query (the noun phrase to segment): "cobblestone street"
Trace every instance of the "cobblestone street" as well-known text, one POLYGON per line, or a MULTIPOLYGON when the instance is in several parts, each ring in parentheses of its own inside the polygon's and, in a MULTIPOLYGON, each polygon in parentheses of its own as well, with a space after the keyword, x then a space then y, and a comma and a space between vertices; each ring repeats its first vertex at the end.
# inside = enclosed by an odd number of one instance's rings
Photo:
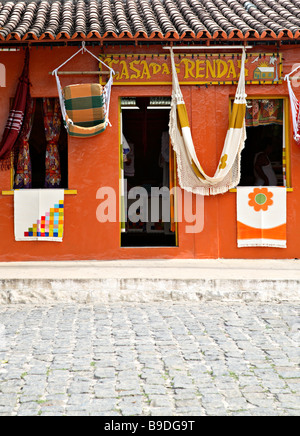
POLYGON ((37 306, 27 305, 0 305, 0 415, 39 415, 168 416, 217 416, 300 415, 300 303, 263 304, 259 303, 168 303, 145 304, 115 303, 107 305, 92 305, 66 304, 37 306))

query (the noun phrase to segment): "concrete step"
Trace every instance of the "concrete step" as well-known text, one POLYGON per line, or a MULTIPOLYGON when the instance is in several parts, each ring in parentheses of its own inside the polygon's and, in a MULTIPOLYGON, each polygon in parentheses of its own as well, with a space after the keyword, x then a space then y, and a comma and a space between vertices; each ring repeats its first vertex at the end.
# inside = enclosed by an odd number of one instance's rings
POLYGON ((168 260, 123 260, 101 261, 62 261, 40 262, 10 262, 0 263, 0 304, 24 303, 41 304, 50 304, 74 302, 83 303, 111 303, 123 301, 129 302, 188 301, 222 301, 226 302, 245 301, 269 302, 300 301, 300 261, 295 259, 289 260, 274 260, 198 259, 170 259, 168 260))

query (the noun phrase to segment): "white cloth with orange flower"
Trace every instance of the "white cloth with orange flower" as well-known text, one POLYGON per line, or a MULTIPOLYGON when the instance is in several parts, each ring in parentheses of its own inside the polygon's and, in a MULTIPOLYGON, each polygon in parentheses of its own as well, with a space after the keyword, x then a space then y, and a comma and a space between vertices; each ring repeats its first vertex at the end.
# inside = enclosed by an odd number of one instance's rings
POLYGON ((237 243, 238 247, 267 247, 286 248, 287 244, 286 237, 286 187, 247 187, 237 187, 237 243))

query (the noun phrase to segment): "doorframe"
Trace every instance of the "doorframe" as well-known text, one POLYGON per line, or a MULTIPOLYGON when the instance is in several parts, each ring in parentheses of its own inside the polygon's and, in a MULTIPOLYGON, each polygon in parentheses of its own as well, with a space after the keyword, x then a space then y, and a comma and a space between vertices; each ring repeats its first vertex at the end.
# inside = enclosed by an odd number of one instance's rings
MULTIPOLYGON (((143 248, 168 249, 179 248, 179 228, 178 223, 179 222, 175 221, 175 246, 161 246, 157 245, 153 246, 142 246, 144 247, 136 246, 122 246, 122 234, 124 231, 125 216, 127 216, 124 209, 124 202, 122 202, 122 194, 124 194, 124 166, 123 157, 122 136, 123 128, 122 105, 122 98, 144 98, 158 97, 160 96, 155 94, 149 95, 135 95, 132 94, 128 95, 118 95, 118 120, 119 156, 119 244, 120 248, 125 249, 129 248, 138 249, 143 248)), ((174 189, 174 216, 177 217, 178 215, 178 209, 177 189, 174 189)), ((174 186, 175 188, 179 187, 178 182, 177 172, 176 155, 172 149, 172 153, 174 153, 174 163, 175 169, 174 186)), ((171 208, 171 202, 170 205, 171 208)))

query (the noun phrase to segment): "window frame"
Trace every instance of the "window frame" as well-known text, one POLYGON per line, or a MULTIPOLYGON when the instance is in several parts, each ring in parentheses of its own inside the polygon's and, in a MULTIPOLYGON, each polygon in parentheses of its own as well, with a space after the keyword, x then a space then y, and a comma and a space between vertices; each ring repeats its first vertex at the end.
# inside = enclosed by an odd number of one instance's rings
MULTIPOLYGON (((13 195, 14 190, 15 173, 14 162, 14 151, 12 151, 11 154, 11 158, 10 179, 10 191, 2 191, 2 195, 9 195, 9 194, 13 195)), ((65 194, 77 194, 77 190, 69 189, 69 176, 67 182, 67 187, 60 189, 64 189, 65 194)), ((69 158, 69 137, 67 134, 67 154, 69 158)), ((65 128, 63 122, 63 118, 62 121, 61 128, 65 128)), ((42 97, 34 97, 32 98, 39 99, 44 98, 42 97)), ((52 189, 50 188, 36 188, 39 189, 52 189)), ((68 170, 69 168, 69 161, 67 164, 68 170)), ((12 104, 13 100, 12 98, 11 100, 10 104, 12 104)), ((56 97, 48 97, 51 98, 58 98, 56 97)), ((29 188, 32 189, 36 189, 34 188, 29 188)))
MULTIPOLYGON (((286 183, 285 187, 287 191, 292 191, 291 172, 290 149, 290 124, 289 126, 290 112, 289 97, 280 95, 260 95, 248 95, 246 99, 247 100, 278 99, 283 100, 283 123, 282 127, 283 131, 283 136, 282 151, 283 153, 285 149, 285 153, 286 154, 282 153, 283 158, 283 171, 285 168, 285 179, 286 183)), ((229 118, 232 110, 232 106, 235 97, 231 96, 229 100, 229 118)), ((231 192, 236 192, 236 188, 229 191, 231 192)))

